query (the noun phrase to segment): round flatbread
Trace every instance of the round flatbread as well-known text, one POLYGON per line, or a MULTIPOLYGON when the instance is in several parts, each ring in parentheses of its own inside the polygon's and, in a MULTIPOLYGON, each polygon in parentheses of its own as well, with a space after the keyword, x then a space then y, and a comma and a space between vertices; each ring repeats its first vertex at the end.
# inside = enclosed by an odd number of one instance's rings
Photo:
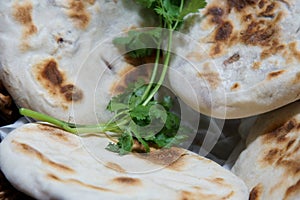
POLYGON ((258 117, 250 131, 248 139, 248 147, 241 154, 232 169, 234 173, 244 180, 251 191, 250 196, 250 200, 274 199, 297 200, 300 196, 300 175, 299 171, 300 163, 300 132, 299 128, 300 122, 300 101, 277 110, 258 117))
POLYGON ((214 200, 227 199, 248 200, 248 190, 242 181, 229 171, 223 168, 214 162, 183 149, 177 148, 154 150, 150 154, 134 153, 123 156, 104 150, 109 141, 107 138, 101 138, 93 136, 81 138, 48 125, 36 124, 27 124, 10 133, 0 144, 0 159, 1 169, 9 181, 18 189, 38 199, 207 199, 214 200))
POLYGON ((299 99, 300 81, 299 77, 300 47, 300 1, 292 0, 277 1, 255 0, 248 1, 230 0, 225 1, 209 0, 206 8, 202 10, 200 16, 190 16, 186 26, 181 30, 191 38, 177 45, 176 53, 180 59, 175 59, 169 74, 171 85, 177 94, 188 104, 196 110, 207 115, 219 118, 241 118, 266 112, 282 106, 299 99), (192 86, 194 91, 186 90, 187 86, 192 86), (190 94, 197 93, 197 99, 190 94), (179 78, 189 80, 179 82, 179 78))
MULTIPOLYGON (((120 33, 137 27, 150 26, 156 20, 134 2, 130 0, 94 0, 88 1, 66 0, 58 1, 54 0, 44 1, 33 0, 15 1, 5 0, 0 2, 0 24, 1 28, 0 37, 0 78, 15 101, 19 106, 28 108, 68 121, 74 121, 78 123, 93 123, 107 121, 110 115, 105 111, 107 104, 116 91, 123 85, 134 80, 126 77, 126 75, 134 70, 134 66, 126 62, 117 48, 113 45, 112 40, 120 33)), ((148 76, 148 71, 141 68, 139 72, 134 72, 135 76, 139 74, 143 77, 148 76)))

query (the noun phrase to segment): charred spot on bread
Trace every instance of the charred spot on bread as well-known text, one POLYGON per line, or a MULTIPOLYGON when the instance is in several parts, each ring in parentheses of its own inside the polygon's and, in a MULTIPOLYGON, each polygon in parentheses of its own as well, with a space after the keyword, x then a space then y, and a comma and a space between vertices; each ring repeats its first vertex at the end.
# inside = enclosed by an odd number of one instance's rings
MULTIPOLYGON (((88 13, 85 5, 85 1, 79 0, 80 1, 74 0, 70 0, 69 3, 69 9, 68 13, 69 17, 73 20, 76 26, 81 29, 85 29, 89 25, 91 18, 90 14, 88 13)), ((88 3, 92 4, 95 2, 93 1, 88 1, 88 3)))
POLYGON ((221 84, 221 80, 219 76, 219 73, 212 71, 208 71, 204 72, 200 72, 198 73, 198 77, 201 78, 208 83, 208 84, 211 88, 215 89, 221 84))
POLYGON ((250 193, 249 200, 260 200, 262 196, 263 190, 263 186, 260 184, 257 185, 253 188, 252 189, 250 193))
POLYGON ((21 50, 24 51, 30 48, 30 45, 27 39, 38 31, 37 28, 33 22, 32 15, 33 6, 32 5, 30 1, 26 1, 23 3, 15 3, 13 9, 13 13, 12 13, 14 18, 22 27, 22 35, 20 47, 21 50))
POLYGON ((229 64, 231 64, 235 62, 239 61, 240 57, 240 54, 238 53, 234 53, 234 54, 223 62, 223 63, 225 66, 229 64))
POLYGON ((66 102, 78 102, 82 100, 83 98, 83 94, 82 90, 81 90, 73 84, 68 82, 65 73, 62 72, 59 68, 57 61, 53 58, 48 58, 50 59, 45 59, 41 62, 36 64, 33 69, 33 73, 35 74, 36 78, 40 83, 47 91, 51 96, 55 96, 59 95, 61 96, 63 101, 66 102))
POLYGON ((28 144, 22 143, 15 140, 13 140, 12 143, 17 151, 19 152, 38 159, 47 165, 51 167, 62 171, 68 173, 75 173, 75 171, 71 168, 62 164, 56 162, 51 160, 48 158, 46 156, 36 149, 28 144))
POLYGON ((247 6, 256 4, 259 1, 257 0, 227 0, 228 5, 230 10, 234 8, 238 11, 240 11, 247 7, 247 6))
POLYGON ((83 94, 81 90, 76 87, 75 85, 71 84, 66 84, 68 85, 61 86, 60 91, 61 95, 62 93, 66 100, 67 101, 71 102, 72 101, 76 102, 81 100, 83 98, 83 94))
POLYGON ((49 81, 51 84, 56 85, 61 85, 63 81, 63 77, 57 67, 57 65, 56 61, 52 60, 50 60, 45 66, 42 72, 42 77, 49 81))
POLYGON ((105 168, 106 167, 113 170, 121 173, 125 173, 126 171, 126 170, 122 168, 119 164, 113 162, 109 162, 105 164, 105 168))
POLYGON ((234 83, 231 88, 231 91, 234 91, 239 89, 240 88, 240 84, 238 83, 234 83))
POLYGON ((184 150, 177 148, 173 147, 169 149, 155 149, 151 150, 151 152, 147 154, 141 153, 143 154, 139 153, 133 154, 135 155, 146 160, 148 162, 150 162, 159 165, 165 166, 172 170, 179 171, 185 166, 185 162, 183 158, 186 154, 187 155, 184 150))
POLYGON ((267 80, 271 80, 272 79, 277 78, 284 73, 285 73, 285 70, 280 70, 272 72, 267 75, 267 80))
POLYGON ((224 14, 224 10, 220 7, 215 6, 210 8, 209 7, 207 14, 207 15, 211 15, 213 16, 211 20, 212 23, 221 24, 223 20, 222 17, 224 14))
POLYGON ((141 186, 142 184, 141 180, 136 178, 128 177, 116 177, 118 178, 114 178, 112 181, 117 184, 120 184, 124 186, 141 186))
POLYGON ((225 22, 223 22, 218 28, 216 32, 215 39, 217 41, 224 41, 229 39, 233 31, 233 24, 232 26, 231 22, 227 21, 225 22))
POLYGON ((284 197, 284 199, 289 199, 290 196, 294 196, 295 198, 295 195, 299 194, 300 186, 300 180, 298 180, 295 184, 289 187, 286 191, 284 197))
POLYGON ((83 187, 95 190, 103 191, 107 192, 110 191, 112 191, 106 188, 101 187, 94 185, 88 184, 78 180, 70 178, 71 179, 63 179, 61 178, 57 175, 50 173, 49 173, 45 176, 49 179, 53 181, 55 181, 65 183, 69 183, 73 184, 78 185, 81 187, 83 187))

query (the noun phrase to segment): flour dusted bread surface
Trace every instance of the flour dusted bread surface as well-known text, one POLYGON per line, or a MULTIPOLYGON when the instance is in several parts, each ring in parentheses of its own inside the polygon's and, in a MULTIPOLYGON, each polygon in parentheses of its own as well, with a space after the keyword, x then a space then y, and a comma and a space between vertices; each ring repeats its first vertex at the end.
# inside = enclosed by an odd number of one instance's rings
POLYGON ((155 199, 207 199, 214 200, 227 199, 248 200, 248 190, 242 181, 230 172, 212 161, 206 159, 184 149, 174 148, 162 150, 154 150, 149 154, 132 154, 123 156, 104 150, 109 141, 107 138, 91 137, 81 138, 50 126, 38 124, 27 124, 8 135, 0 145, 0 159, 1 169, 9 181, 18 189, 38 199, 155 199))
POLYGON ((178 59, 173 62, 173 69, 170 74, 170 81, 173 88, 182 99, 193 108, 205 114, 220 118, 241 118, 266 112, 282 106, 299 99, 299 90, 300 86, 299 77, 300 47, 300 2, 295 0, 274 1, 260 0, 228 0, 224 1, 208 0, 206 8, 200 11, 202 18, 192 16, 188 20, 185 32, 190 38, 176 50, 177 54, 184 57, 185 61, 178 59), (193 91, 184 89, 188 87, 193 87, 193 91), (179 78, 187 80, 178 82, 179 78))
POLYGON ((17 104, 21 107, 25 107, 45 113, 63 120, 74 121, 78 123, 96 123, 98 119, 105 122, 109 115, 105 109, 118 84, 123 84, 122 81, 128 72, 133 70, 133 66, 126 63, 116 47, 112 44, 112 40, 120 33, 136 27, 151 26, 154 20, 132 0, 95 0, 91 1, 63 0, 59 1, 53 0, 46 1, 28 0, 17 1, 3 0, 0 4, 0 60, 1 64, 0 71, 1 78, 17 104))
POLYGON ((251 191, 250 198, 252 200, 284 199, 285 200, 297 200, 300 196, 300 140, 300 103, 297 102, 280 109, 263 115, 257 118, 256 122, 251 129, 246 150, 242 152, 232 170, 238 176, 243 179, 251 191))

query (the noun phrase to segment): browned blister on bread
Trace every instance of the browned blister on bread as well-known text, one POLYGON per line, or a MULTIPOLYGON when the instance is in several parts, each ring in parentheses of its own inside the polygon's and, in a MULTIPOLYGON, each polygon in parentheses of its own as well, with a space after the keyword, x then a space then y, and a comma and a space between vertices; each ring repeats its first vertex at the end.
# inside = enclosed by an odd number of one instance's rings
POLYGON ((299 102, 297 102, 272 112, 259 116, 256 120, 250 131, 247 143, 249 143, 245 151, 241 154, 233 168, 233 172, 245 181, 245 182, 251 191, 250 195, 251 199, 284 199, 295 200, 299 198, 300 194, 300 188, 299 186, 300 176, 300 117, 299 113, 300 106, 299 102))

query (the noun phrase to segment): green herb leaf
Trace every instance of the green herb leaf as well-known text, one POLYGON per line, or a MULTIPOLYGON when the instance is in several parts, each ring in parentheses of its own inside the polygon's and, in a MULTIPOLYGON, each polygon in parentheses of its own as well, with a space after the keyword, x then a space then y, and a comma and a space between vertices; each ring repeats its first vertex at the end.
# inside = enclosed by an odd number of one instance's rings
POLYGON ((105 149, 115 153, 119 153, 120 152, 120 148, 119 147, 116 143, 111 143, 111 141, 105 149))
POLYGON ((173 105, 173 102, 171 97, 169 96, 165 96, 164 95, 163 100, 160 104, 167 110, 169 111, 173 105))
POLYGON ((158 28, 153 28, 155 29, 150 29, 146 31, 133 30, 129 31, 127 36, 125 37, 119 37, 114 39, 113 41, 114 45, 115 45, 121 49, 126 51, 131 57, 135 58, 139 58, 151 55, 153 51, 157 46, 161 34, 161 30, 158 28))
MULTIPOLYGON (((163 21, 170 25, 172 25, 177 21, 181 19, 179 19, 180 13, 180 2, 182 1, 174 0, 163 0, 162 3, 157 3, 157 5, 155 9, 154 7, 154 11, 163 18, 163 21)), ((167 28, 166 26, 165 28, 167 28)))
POLYGON ((127 153, 131 152, 133 144, 133 138, 130 132, 131 131, 125 131, 118 140, 118 143, 117 144, 119 148, 119 154, 122 155, 129 154, 127 153))
POLYGON ((138 121, 149 119, 149 113, 150 107, 149 105, 145 106, 141 105, 137 105, 137 106, 133 108, 130 112, 130 116, 134 119, 136 119, 138 121))
POLYGON ((187 14, 196 13, 200 11, 198 10, 204 8, 207 4, 205 0, 189 0, 191 1, 186 2, 184 7, 181 13, 180 14, 180 19, 183 20, 185 16, 189 15, 187 14))

